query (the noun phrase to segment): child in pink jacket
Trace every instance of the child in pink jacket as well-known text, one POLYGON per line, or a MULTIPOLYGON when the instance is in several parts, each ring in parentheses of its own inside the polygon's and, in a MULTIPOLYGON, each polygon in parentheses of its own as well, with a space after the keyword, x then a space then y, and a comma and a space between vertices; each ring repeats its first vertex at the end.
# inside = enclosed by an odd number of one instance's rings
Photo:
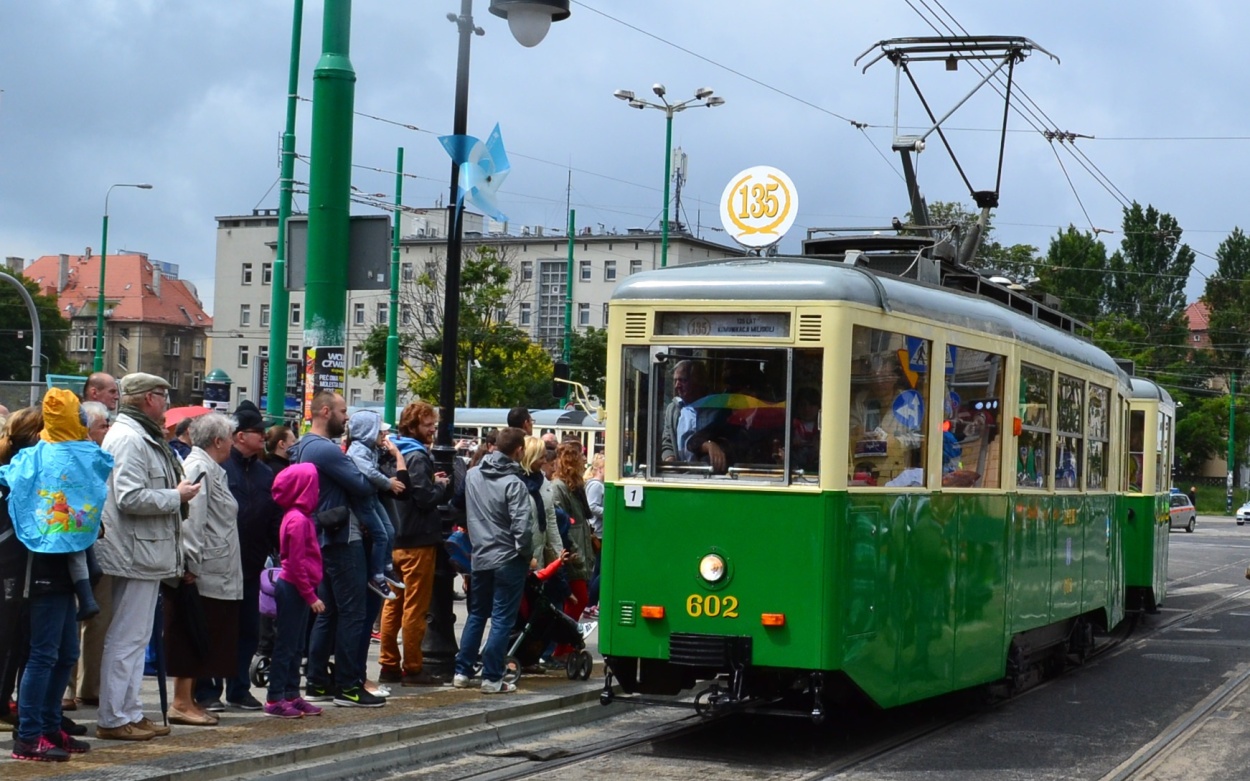
POLYGON ((281 572, 275 586, 275 598, 278 610, 275 622, 275 636, 265 715, 280 718, 298 718, 320 714, 322 709, 305 701, 300 695, 300 668, 310 609, 315 613, 323 612, 326 605, 317 597, 316 589, 322 578, 322 558, 312 515, 319 502, 318 470, 312 463, 299 463, 286 468, 275 477, 272 492, 275 502, 285 510, 280 531, 281 572))

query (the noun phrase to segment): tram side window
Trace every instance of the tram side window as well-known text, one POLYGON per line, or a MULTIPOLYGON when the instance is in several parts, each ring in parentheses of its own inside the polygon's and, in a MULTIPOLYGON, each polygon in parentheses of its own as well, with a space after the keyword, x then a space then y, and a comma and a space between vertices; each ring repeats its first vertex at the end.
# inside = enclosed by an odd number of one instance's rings
POLYGON ((1171 417, 1162 412, 1158 412, 1157 443, 1155 452, 1156 468, 1156 483, 1155 488, 1156 492, 1167 492, 1170 487, 1171 439, 1171 417))
POLYGON ((1110 389, 1102 386, 1090 384, 1088 394, 1086 437, 1087 449, 1086 489, 1092 491, 1101 491, 1108 489, 1108 460, 1110 436, 1109 422, 1110 416, 1110 389))
POLYGON ((926 443, 928 396, 928 373, 932 343, 927 340, 856 325, 852 337, 848 452, 850 456, 847 484, 854 486, 920 487, 926 484, 926 443))
POLYGON ((1057 422, 1058 435, 1054 474, 1056 490, 1074 490, 1081 486, 1081 470, 1084 447, 1084 382, 1079 379, 1061 374, 1059 378, 1058 393, 1057 422))
POLYGON ((1052 371, 1022 364, 1020 376, 1020 407, 1018 416, 1021 422, 1021 430, 1018 440, 1017 487, 1042 488, 1046 486, 1050 448, 1052 371))
POLYGON ((999 425, 1005 360, 1003 356, 951 344, 947 349, 946 387, 944 400, 942 485, 951 488, 998 488, 1000 483, 1002 443, 999 425))
POLYGON ((1129 491, 1140 492, 1143 488, 1144 462, 1144 450, 1145 412, 1141 410, 1132 410, 1129 415, 1128 430, 1129 445, 1128 450, 1128 460, 1125 471, 1129 491))

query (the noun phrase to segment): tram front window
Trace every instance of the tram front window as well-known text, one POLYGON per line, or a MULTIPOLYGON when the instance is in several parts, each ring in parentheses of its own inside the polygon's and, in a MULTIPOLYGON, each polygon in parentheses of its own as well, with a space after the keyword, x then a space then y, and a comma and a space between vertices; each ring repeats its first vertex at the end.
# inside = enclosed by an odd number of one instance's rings
POLYGON ((622 461, 625 475, 645 469, 646 477, 666 479, 753 479, 769 481, 814 481, 819 466, 821 359, 820 350, 756 349, 651 348, 625 348, 622 402, 622 461))

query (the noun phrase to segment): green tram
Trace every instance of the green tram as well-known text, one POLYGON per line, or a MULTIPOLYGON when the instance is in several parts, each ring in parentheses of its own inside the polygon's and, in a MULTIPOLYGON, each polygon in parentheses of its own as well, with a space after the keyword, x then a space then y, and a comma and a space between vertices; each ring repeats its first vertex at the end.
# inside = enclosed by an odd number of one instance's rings
POLYGON ((1019 685, 1091 650, 1095 631, 1115 628, 1129 609, 1153 609, 1163 599, 1167 560, 1167 502, 1173 407, 1167 393, 1125 371, 1056 313, 964 271, 924 282, 866 269, 858 252, 832 257, 752 257, 692 264, 632 275, 617 288, 610 303, 606 472, 600 640, 608 671, 603 700, 644 699, 699 687, 696 709, 789 700, 819 719, 831 704, 866 698, 882 708, 1002 680, 1019 685))

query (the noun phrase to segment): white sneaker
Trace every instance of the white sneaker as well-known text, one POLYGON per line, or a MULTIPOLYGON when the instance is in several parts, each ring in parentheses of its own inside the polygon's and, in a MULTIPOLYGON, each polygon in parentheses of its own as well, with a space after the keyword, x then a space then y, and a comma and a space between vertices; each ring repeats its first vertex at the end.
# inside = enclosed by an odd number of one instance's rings
POLYGON ((515 683, 501 680, 495 681, 483 680, 480 691, 485 694, 512 693, 518 691, 515 683))
POLYGON ((453 678, 452 684, 454 688, 463 689, 470 688, 470 677, 460 674, 455 674, 453 678))

